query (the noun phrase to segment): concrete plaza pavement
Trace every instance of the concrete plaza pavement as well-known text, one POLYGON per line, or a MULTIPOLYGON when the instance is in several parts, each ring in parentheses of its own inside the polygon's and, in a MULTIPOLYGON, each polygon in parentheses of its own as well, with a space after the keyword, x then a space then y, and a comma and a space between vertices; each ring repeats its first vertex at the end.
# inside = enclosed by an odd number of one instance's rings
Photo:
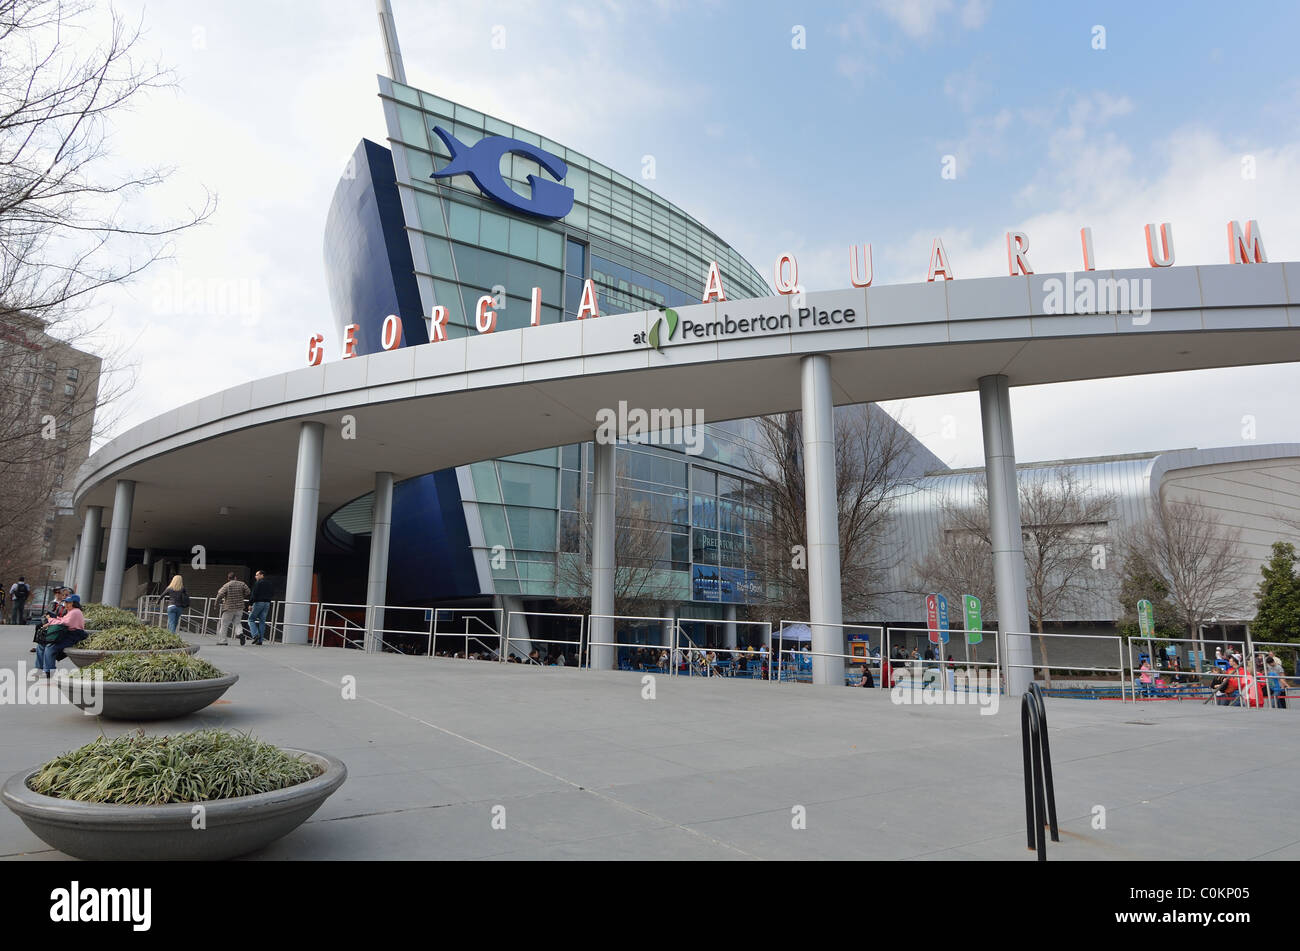
MULTIPOLYGON (((898 705, 883 691, 740 680, 655 677, 655 700, 643 699, 642 675, 289 646, 217 647, 212 638, 190 637, 202 645, 200 656, 241 677, 221 702, 182 720, 139 724, 97 720, 66 704, 6 703, 0 707, 0 779, 94 739, 141 727, 151 733, 217 726, 249 732, 273 743, 331 752, 350 768, 345 785, 303 826, 251 859, 989 859, 1033 861, 1025 843, 1019 704, 1003 698, 995 715, 982 715, 977 705, 898 705), (344 698, 349 678, 355 678, 355 699, 344 698)), ((1238 710, 1185 702, 1047 701, 1062 842, 1048 844, 1048 859, 1300 859, 1300 834, 1293 823, 1300 759, 1294 738, 1300 710, 1238 710)), ((0 858, 65 859, 38 839, 8 809, 0 809, 0 858)), ((31 669, 30 628, 0 627, 0 659, 10 671, 31 669)), ((53 688, 38 684, 23 699, 39 698, 53 688)))

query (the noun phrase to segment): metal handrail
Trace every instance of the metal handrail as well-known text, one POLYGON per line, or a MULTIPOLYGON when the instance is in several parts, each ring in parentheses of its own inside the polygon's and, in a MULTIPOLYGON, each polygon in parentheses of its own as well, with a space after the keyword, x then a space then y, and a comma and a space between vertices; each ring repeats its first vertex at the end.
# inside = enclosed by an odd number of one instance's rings
POLYGON ((1045 705, 1041 689, 1037 683, 1031 683, 1022 698, 1021 709, 1022 746, 1025 792, 1027 848, 1037 852, 1037 861, 1046 861, 1046 839, 1044 828, 1049 827, 1052 841, 1060 842, 1056 811, 1045 705))

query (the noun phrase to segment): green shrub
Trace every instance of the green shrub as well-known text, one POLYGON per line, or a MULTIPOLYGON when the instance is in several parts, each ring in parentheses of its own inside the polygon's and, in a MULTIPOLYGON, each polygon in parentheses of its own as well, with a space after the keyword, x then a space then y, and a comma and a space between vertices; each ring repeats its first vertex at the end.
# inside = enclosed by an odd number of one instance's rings
POLYGON ((73 677, 95 678, 96 673, 102 673, 103 681, 119 683, 174 683, 213 679, 224 677, 225 673, 206 661, 187 654, 151 654, 130 653, 120 655, 88 665, 73 673, 73 677))
POLYGON ((87 627, 97 630, 122 626, 144 626, 133 613, 111 605, 97 603, 83 605, 82 611, 85 618, 87 627))
POLYGON ((321 768, 245 734, 221 730, 202 730, 171 736, 147 736, 141 731, 112 738, 100 737, 91 743, 48 762, 29 780, 29 787, 38 794, 77 801, 125 805, 154 805, 213 801, 257 794, 298 785, 320 775, 321 768))
POLYGON ((75 646, 79 650, 110 650, 139 651, 184 648, 187 644, 180 636, 161 629, 135 626, 116 626, 103 630, 97 631, 75 646))

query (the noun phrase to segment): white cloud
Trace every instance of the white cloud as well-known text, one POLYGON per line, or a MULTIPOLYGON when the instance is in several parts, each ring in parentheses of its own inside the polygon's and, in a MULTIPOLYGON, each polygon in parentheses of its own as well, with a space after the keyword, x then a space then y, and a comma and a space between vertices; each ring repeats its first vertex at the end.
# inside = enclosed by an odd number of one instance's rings
POLYGON ((894 22, 912 39, 922 40, 927 39, 944 26, 955 21, 966 29, 977 29, 983 24, 988 14, 988 4, 982 0, 969 0, 958 9, 953 0, 877 0, 877 6, 885 16, 894 22))

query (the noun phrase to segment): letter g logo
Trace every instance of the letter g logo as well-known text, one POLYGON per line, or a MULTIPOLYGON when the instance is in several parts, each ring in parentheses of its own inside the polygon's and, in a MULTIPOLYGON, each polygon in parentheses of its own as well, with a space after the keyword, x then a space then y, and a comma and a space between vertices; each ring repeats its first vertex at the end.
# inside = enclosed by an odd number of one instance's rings
POLYGON ((432 177, 441 178, 461 174, 469 175, 481 192, 497 202, 520 212, 546 219, 560 219, 569 213, 574 203, 574 193, 571 188, 558 184, 567 174, 567 164, 547 151, 517 139, 499 136, 485 138, 468 147, 441 127, 434 127, 434 131, 447 146, 451 154, 450 162, 441 170, 434 172, 432 177), (508 153, 520 154, 532 159, 558 180, 552 183, 530 173, 531 198, 526 198, 515 192, 501 176, 500 159, 508 153))

